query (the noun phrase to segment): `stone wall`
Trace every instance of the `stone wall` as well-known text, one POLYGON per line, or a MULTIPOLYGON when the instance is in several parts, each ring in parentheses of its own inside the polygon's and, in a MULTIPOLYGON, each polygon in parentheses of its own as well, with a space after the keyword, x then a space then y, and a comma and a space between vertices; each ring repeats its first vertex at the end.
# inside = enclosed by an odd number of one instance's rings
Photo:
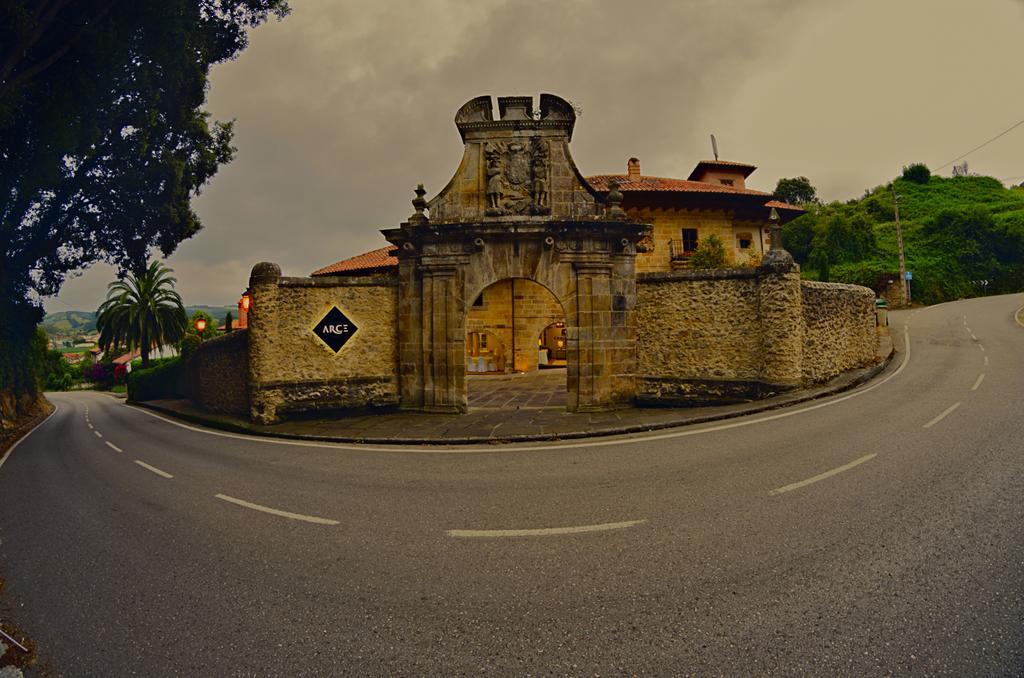
POLYGON ((203 342, 187 363, 184 378, 184 392, 198 405, 207 411, 245 415, 249 415, 249 339, 247 330, 242 329, 231 332, 211 340, 203 342))
POLYGON ((249 311, 251 416, 256 422, 271 423, 288 412, 398 405, 399 391, 397 367, 397 280, 390 276, 334 277, 301 278, 281 277, 277 265, 264 263, 255 266, 250 281, 251 306, 249 311), (315 334, 314 327, 333 307, 337 307, 357 328, 346 344, 336 353, 315 334))
POLYGON ((875 295, 869 288, 853 285, 802 281, 801 286, 804 327, 804 345, 802 359, 802 372, 805 383, 815 383, 829 380, 844 371, 872 364, 876 358, 877 338, 875 327, 875 295))
POLYGON ((800 281, 798 270, 766 266, 757 268, 655 273, 639 275, 637 301, 637 401, 642 404, 695 404, 753 399, 831 379, 846 370, 867 366, 876 359, 873 292, 864 287, 800 281))
POLYGON ((683 271, 640 275, 637 287, 637 331, 638 399, 640 403, 697 403, 756 397, 760 394, 759 382, 763 365, 758 294, 758 278, 756 270, 729 269, 717 271, 683 271))

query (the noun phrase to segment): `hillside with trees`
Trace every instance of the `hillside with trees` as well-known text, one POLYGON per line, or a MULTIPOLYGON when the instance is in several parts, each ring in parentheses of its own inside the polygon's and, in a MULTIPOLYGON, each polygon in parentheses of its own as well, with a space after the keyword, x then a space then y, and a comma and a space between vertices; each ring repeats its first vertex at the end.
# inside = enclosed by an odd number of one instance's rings
POLYGON ((898 253, 895 218, 897 201, 904 240, 907 271, 913 272, 912 295, 914 302, 929 304, 969 297, 1024 291, 1024 187, 1007 188, 995 178, 971 175, 948 178, 932 176, 925 165, 909 165, 898 179, 867 191, 860 199, 822 204, 815 202, 805 203, 808 213, 783 227, 783 244, 802 266, 804 277, 826 281, 856 283, 882 292, 890 281, 898 279, 898 253))

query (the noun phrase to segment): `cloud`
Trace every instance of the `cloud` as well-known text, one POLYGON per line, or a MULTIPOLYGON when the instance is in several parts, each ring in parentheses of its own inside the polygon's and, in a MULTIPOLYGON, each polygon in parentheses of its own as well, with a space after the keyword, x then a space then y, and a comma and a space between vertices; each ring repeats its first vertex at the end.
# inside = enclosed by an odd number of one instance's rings
MULTIPOLYGON (((230 303, 245 284, 252 262, 277 261, 288 275, 304 275, 322 265, 382 245, 379 229, 394 227, 411 213, 412 188, 422 181, 431 196, 447 183, 461 158, 462 145, 452 119, 458 107, 473 96, 555 93, 583 106, 571 146, 576 161, 585 175, 624 170, 627 157, 639 156, 645 174, 686 177, 695 162, 711 153, 707 134, 716 132, 724 157, 759 164, 752 185, 770 190, 779 176, 809 175, 827 197, 851 197, 897 173, 902 163, 958 154, 1020 117, 1024 95, 1007 86, 999 65, 1021 62, 1019 0, 986 4, 985 9, 955 0, 866 0, 850 4, 838 0, 502 1, 431 0, 414 3, 382 0, 371 3, 295 2, 291 17, 259 27, 241 58, 214 69, 208 107, 217 119, 236 119, 238 158, 221 171, 195 204, 206 228, 170 258, 189 303, 230 303)), ((64 302, 89 309, 99 301, 105 281, 88 275, 65 286, 64 302)), ((1020 152, 1007 159, 1004 177, 1024 172, 1011 164, 1020 152)))

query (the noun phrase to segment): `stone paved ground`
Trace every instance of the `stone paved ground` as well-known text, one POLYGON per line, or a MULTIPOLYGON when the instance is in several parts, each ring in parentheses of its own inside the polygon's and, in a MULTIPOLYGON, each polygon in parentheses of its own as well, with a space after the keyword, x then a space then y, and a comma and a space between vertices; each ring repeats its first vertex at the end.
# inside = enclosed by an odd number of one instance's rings
POLYGON ((496 375, 467 375, 467 386, 468 404, 471 409, 534 409, 550 407, 564 409, 567 404, 566 373, 565 368, 541 370, 530 374, 496 375))
POLYGON ((535 380, 494 377, 495 381, 478 383, 477 405, 464 415, 427 414, 391 410, 380 412, 358 412, 317 419, 296 419, 269 426, 256 425, 241 417, 210 414, 199 410, 188 400, 162 400, 143 403, 148 408, 201 424, 241 432, 292 438, 388 444, 405 443, 447 444, 562 439, 635 432, 717 420, 785 406, 829 395, 852 387, 880 373, 893 351, 890 337, 882 337, 879 349, 880 363, 875 367, 851 371, 824 385, 758 401, 711 407, 665 408, 629 408, 593 413, 568 413, 563 406, 535 407, 510 405, 506 407, 482 406, 478 404, 517 401, 528 403, 536 397, 551 397, 561 373, 539 374, 535 380), (485 386, 502 395, 488 396, 485 386))

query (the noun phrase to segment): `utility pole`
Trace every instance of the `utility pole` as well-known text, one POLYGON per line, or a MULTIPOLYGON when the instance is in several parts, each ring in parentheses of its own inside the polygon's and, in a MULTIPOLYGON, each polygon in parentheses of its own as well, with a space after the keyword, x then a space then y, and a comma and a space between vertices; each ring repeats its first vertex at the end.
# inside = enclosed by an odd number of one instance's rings
POLYGON ((901 296, 901 305, 905 306, 909 304, 909 298, 907 285, 905 259, 904 245, 899 214, 898 202, 901 196, 895 193, 895 186, 892 187, 893 195, 895 222, 898 248, 899 269, 899 273, 901 296))

